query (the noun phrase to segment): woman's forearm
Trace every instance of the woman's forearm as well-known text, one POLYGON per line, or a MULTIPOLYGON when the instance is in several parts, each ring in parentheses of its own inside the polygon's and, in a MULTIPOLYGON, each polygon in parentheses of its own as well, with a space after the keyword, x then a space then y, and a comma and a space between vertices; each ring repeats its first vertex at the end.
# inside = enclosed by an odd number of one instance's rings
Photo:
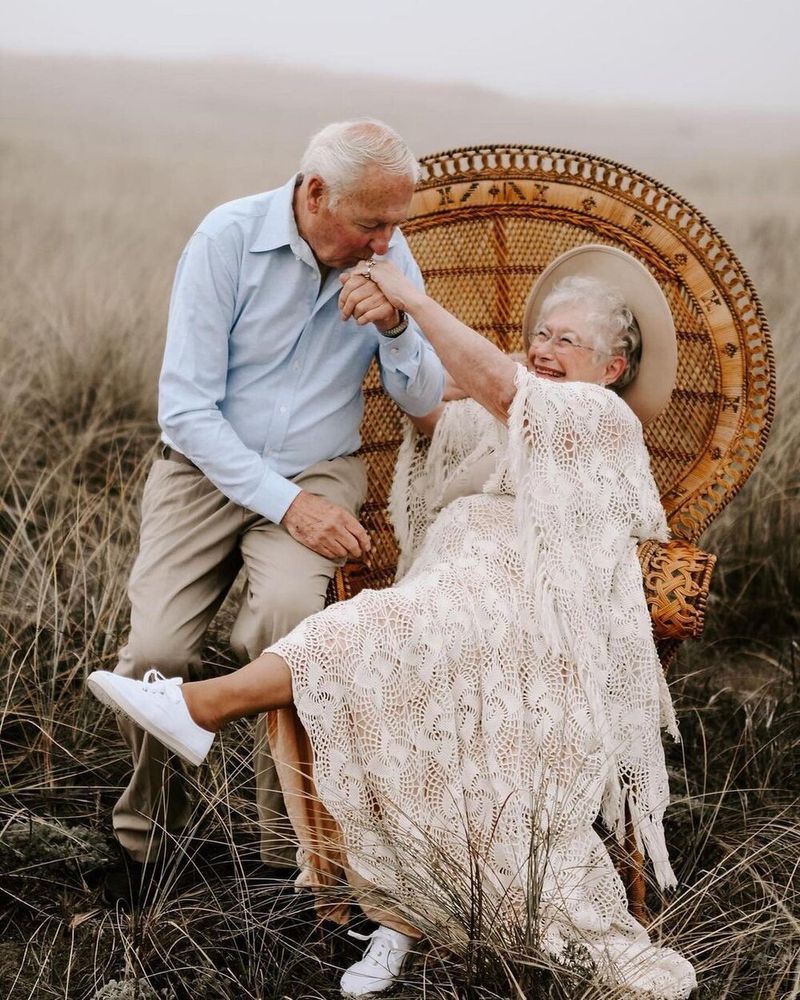
POLYGON ((516 364, 489 341, 463 323, 423 292, 418 292, 404 301, 404 308, 414 319, 436 351, 444 366, 463 390, 501 420, 505 421, 515 390, 516 364))
POLYGON ((432 437, 434 431, 437 423, 445 407, 445 403, 440 403, 434 410, 423 416, 417 417, 407 414, 406 415, 419 432, 425 436, 432 437))

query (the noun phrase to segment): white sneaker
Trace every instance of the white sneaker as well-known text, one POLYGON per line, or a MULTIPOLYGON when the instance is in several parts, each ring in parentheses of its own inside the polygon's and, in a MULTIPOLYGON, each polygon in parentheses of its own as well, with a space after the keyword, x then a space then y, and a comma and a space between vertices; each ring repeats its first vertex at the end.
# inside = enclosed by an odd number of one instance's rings
POLYGON ((146 672, 141 682, 106 671, 94 671, 87 678, 88 689, 104 704, 125 715, 188 763, 199 766, 208 754, 215 734, 202 728, 192 720, 180 689, 182 678, 167 679, 154 668, 146 672))
POLYGON ((340 984, 342 993, 348 996, 364 996, 381 992, 387 989, 395 983, 411 957, 417 939, 408 936, 385 926, 380 925, 371 935, 362 935, 352 931, 348 933, 356 939, 370 942, 362 959, 348 968, 343 975, 340 984))

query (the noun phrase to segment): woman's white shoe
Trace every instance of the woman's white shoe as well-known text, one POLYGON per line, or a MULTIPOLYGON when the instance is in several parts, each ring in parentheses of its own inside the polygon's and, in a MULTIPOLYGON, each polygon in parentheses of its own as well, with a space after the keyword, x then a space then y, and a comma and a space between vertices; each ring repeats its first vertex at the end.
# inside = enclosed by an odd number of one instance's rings
POLYGON ((199 766, 208 754, 215 734, 197 725, 190 716, 180 687, 182 683, 181 678, 166 678, 154 668, 146 672, 141 682, 106 671, 94 671, 87 678, 88 689, 104 704, 125 715, 188 763, 199 766))
POLYGON ((343 975, 340 984, 342 993, 348 996, 366 996, 384 991, 394 984, 409 961, 417 940, 385 926, 381 925, 369 935, 361 935, 351 931, 349 936, 370 942, 362 959, 348 968, 343 975))

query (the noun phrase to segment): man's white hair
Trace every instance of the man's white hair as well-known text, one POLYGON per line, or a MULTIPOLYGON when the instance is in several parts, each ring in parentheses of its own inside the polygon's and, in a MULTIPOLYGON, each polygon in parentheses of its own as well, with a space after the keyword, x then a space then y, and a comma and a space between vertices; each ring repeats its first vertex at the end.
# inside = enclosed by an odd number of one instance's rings
POLYGON ((357 188, 363 171, 373 165, 388 173, 407 178, 414 185, 420 177, 420 170, 416 158, 400 135, 382 121, 370 119, 331 123, 312 136, 301 160, 300 171, 304 176, 317 175, 327 184, 331 206, 357 188))

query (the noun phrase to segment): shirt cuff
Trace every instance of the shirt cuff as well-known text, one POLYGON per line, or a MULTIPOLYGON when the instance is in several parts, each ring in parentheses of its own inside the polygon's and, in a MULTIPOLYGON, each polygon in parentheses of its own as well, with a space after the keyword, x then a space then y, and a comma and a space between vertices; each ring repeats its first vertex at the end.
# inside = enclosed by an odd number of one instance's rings
POLYGON ((410 321, 408 328, 401 334, 394 338, 380 337, 379 353, 381 366, 388 371, 398 371, 410 378, 414 377, 418 371, 422 354, 422 344, 420 336, 410 321))
POLYGON ((255 511, 274 523, 280 523, 289 507, 301 490, 299 486, 277 473, 272 468, 267 468, 252 502, 248 506, 255 511))

